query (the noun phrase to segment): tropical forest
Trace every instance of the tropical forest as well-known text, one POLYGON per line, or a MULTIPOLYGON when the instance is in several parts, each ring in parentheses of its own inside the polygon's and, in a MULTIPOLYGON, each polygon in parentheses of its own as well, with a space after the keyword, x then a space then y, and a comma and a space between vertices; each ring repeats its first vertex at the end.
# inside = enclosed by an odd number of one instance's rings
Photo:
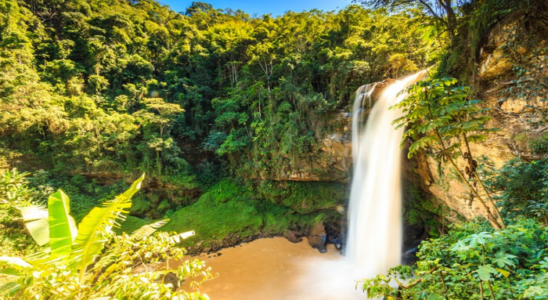
POLYGON ((70 0, 0 0, 0 299, 130 300, 134 299, 289 300, 489 300, 548 299, 548 2, 544 0, 386 0, 280 1, 70 0))

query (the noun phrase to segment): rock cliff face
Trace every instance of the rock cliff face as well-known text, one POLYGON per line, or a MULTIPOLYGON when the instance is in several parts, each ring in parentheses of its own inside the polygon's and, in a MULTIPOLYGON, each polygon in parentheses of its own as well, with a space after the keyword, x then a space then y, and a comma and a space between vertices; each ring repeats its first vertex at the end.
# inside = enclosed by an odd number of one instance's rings
MULTIPOLYGON (((476 77, 478 98, 483 100, 485 106, 490 108, 491 121, 488 126, 500 130, 490 134, 484 142, 471 145, 472 155, 477 158, 484 156, 492 162, 495 168, 500 168, 510 159, 520 157, 525 160, 539 159, 540 155, 535 155, 528 146, 528 141, 537 138, 548 131, 548 101, 543 101, 548 91, 543 83, 548 76, 547 54, 537 53, 537 48, 546 48, 547 40, 541 41, 535 45, 527 45, 523 43, 513 49, 508 49, 509 42, 516 44, 518 24, 510 21, 501 23, 491 31, 479 54, 479 65, 476 77), (516 72, 517 67, 523 69, 516 72)), ((477 216, 486 216, 485 210, 474 198, 468 187, 451 174, 451 166, 441 166, 432 158, 423 155, 409 162, 407 176, 413 177, 416 184, 442 202, 467 219, 471 219, 477 216)))
MULTIPOLYGON (((338 120, 334 121, 342 125, 339 132, 334 132, 326 136, 323 140, 323 145, 320 150, 315 156, 315 161, 311 164, 303 163, 291 173, 285 176, 280 176, 273 178, 260 178, 279 181, 333 181, 346 183, 349 182, 352 170, 352 114, 348 112, 342 112, 337 115, 338 120)), ((363 101, 369 101, 369 103, 364 103, 364 110, 360 117, 365 122, 370 109, 382 91, 384 87, 395 81, 392 79, 387 79, 381 82, 375 83, 370 97, 365 98, 363 93, 365 85, 358 88, 357 92, 357 96, 361 96, 363 101)))
MULTIPOLYGON (((263 180, 288 181, 323 181, 349 182, 352 166, 352 150, 351 139, 349 135, 349 130, 346 125, 340 133, 333 133, 329 135, 323 140, 323 144, 319 152, 315 154, 312 163, 304 162, 288 174, 265 178, 257 178, 263 180)), ((341 114, 340 118, 345 122, 347 118, 346 114, 341 114)))

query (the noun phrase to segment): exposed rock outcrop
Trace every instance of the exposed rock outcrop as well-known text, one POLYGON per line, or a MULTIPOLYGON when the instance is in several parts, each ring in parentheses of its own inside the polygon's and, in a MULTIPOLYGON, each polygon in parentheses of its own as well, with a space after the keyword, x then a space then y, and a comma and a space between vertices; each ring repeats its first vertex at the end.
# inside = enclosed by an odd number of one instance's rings
POLYGON ((302 237, 298 236, 298 233, 294 231, 289 230, 284 233, 284 237, 289 241, 293 243, 298 243, 302 241, 302 237))
POLYGON ((322 253, 326 252, 326 245, 327 235, 324 224, 321 222, 317 222, 313 227, 310 232, 310 233, 307 238, 310 246, 317 249, 322 253))
MULTIPOLYGON (((279 175, 273 177, 257 178, 263 180, 288 181, 328 181, 347 182, 350 177, 350 173, 352 166, 352 147, 349 135, 350 130, 345 124, 340 132, 329 134, 323 141, 319 153, 315 154, 313 162, 304 161, 289 174, 279 175)), ((351 117, 346 113, 342 113, 338 115, 339 120, 335 122, 348 123, 351 117)))
MULTIPOLYGON (((534 90, 532 85, 525 87, 533 81, 545 82, 548 75, 548 55, 539 55, 534 57, 538 67, 536 72, 528 71, 524 73, 514 72, 517 62, 508 55, 508 41, 516 39, 516 31, 519 25, 510 19, 491 30, 480 52, 479 59, 479 69, 477 75, 477 97, 484 101, 484 106, 490 108, 489 113, 492 119, 488 122, 488 127, 500 129, 490 133, 484 142, 471 144, 472 155, 476 158, 485 157, 498 169, 503 166, 505 162, 513 158, 520 157, 526 160, 539 159, 540 155, 536 155, 528 148, 528 141, 542 134, 548 129, 548 102, 542 100, 543 96, 548 92, 545 87, 539 90, 534 90)), ((414 177, 415 183, 436 197, 436 201, 442 202, 461 215, 470 220, 477 216, 487 216, 486 210, 475 200, 470 190, 457 176, 453 176, 452 166, 446 165, 441 166, 435 159, 420 154, 414 161, 409 162, 407 176, 414 177)), ((536 50, 519 46, 512 50, 523 57, 536 50)), ((529 47, 545 47, 548 43, 545 39, 538 44, 529 47)), ((464 160, 461 160, 459 167, 464 168, 464 160)))
MULTIPOLYGON (((342 124, 339 132, 334 132, 325 136, 321 149, 313 163, 304 163, 293 172, 287 175, 283 175, 273 178, 260 178, 281 181, 328 181, 349 182, 352 169, 352 142, 351 138, 352 114, 347 112, 342 112, 337 115, 338 120, 333 121, 342 124)), ((357 96, 368 102, 364 103, 364 109, 360 115, 364 122, 369 113, 370 109, 384 88, 395 81, 389 78, 380 82, 374 83, 370 94, 366 95, 365 89, 368 85, 361 86, 357 91, 357 96)))

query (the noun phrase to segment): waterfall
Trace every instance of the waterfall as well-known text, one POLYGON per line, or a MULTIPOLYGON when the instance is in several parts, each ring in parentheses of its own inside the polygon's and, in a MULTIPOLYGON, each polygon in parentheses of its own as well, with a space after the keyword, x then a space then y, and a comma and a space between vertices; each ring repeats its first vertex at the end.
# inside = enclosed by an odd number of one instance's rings
POLYGON ((374 276, 378 274, 386 274, 389 268, 400 264, 402 247, 401 184, 400 172, 402 155, 400 147, 404 128, 395 130, 392 122, 403 114, 398 110, 388 108, 402 100, 406 95, 403 91, 410 85, 421 79, 426 75, 426 70, 396 81, 382 91, 377 101, 373 106, 365 126, 361 125, 361 117, 365 108, 365 102, 371 105, 373 93, 376 85, 368 85, 358 89, 353 111, 352 138, 354 167, 348 212, 348 229, 345 255, 352 265, 365 271, 368 276, 374 276))

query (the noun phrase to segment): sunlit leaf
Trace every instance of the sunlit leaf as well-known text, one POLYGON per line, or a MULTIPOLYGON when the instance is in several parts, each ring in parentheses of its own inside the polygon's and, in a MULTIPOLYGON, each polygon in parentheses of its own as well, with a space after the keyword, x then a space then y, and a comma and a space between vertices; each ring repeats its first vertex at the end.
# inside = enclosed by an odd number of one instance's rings
POLYGON ((494 269, 489 263, 488 265, 480 266, 478 268, 476 271, 476 272, 481 280, 486 281, 492 280, 494 278, 491 276, 498 273, 496 269, 494 269))

